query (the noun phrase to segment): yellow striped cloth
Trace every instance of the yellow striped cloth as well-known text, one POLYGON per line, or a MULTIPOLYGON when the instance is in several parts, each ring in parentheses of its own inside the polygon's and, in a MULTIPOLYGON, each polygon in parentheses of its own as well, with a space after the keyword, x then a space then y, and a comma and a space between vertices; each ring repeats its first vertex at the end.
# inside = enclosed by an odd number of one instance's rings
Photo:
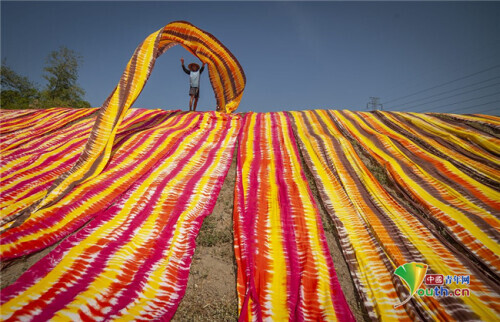
POLYGON ((328 249, 318 210, 303 171, 289 116, 284 111, 273 113, 247 113, 244 118, 239 141, 239 151, 235 192, 234 219, 235 253, 238 266, 238 288, 240 321, 260 321, 264 320, 281 321, 350 321, 354 320, 338 281, 328 249))
POLYGON ((298 142, 307 165, 311 170, 325 207, 335 222, 343 251, 359 293, 371 318, 379 320, 469 320, 478 319, 486 321, 493 320, 500 314, 499 274, 495 267, 499 254, 494 225, 500 209, 498 205, 498 184, 496 190, 486 186, 454 168, 453 164, 434 154, 419 140, 414 141, 394 130, 396 124, 384 123, 396 113, 387 112, 375 114, 369 113, 315 110, 291 113, 298 142), (408 291, 394 274, 396 268, 412 261, 429 265, 428 273, 441 274, 445 276, 470 275, 470 285, 452 284, 447 286, 452 291, 467 286, 471 296, 457 297, 416 296, 403 306, 393 307, 408 297, 408 291), (374 160, 383 165, 394 181, 385 182, 386 186, 402 185, 401 190, 391 191, 385 189, 368 167, 374 160), (436 227, 448 229, 461 244, 457 246, 443 238, 436 227), (489 266, 482 265, 463 254, 464 248, 471 255, 489 266), (461 185, 458 175, 466 186, 461 190, 447 189, 451 186, 461 185), (479 220, 485 220, 481 227, 490 229, 478 229, 479 220), (470 219, 473 211, 476 218, 470 219))
POLYGON ((107 164, 110 157, 111 150, 118 127, 130 106, 134 103, 141 92, 149 77, 157 57, 176 44, 181 45, 208 65, 210 77, 217 101, 219 111, 230 113, 236 109, 241 99, 246 82, 243 70, 236 59, 227 48, 212 35, 185 21, 177 21, 169 24, 148 36, 137 48, 127 65, 117 86, 103 104, 99 111, 85 148, 72 168, 61 175, 45 193, 41 193, 39 199, 33 201, 31 205, 20 213, 10 219, 15 221, 11 226, 17 226, 23 223, 32 213, 55 204, 75 187, 99 174, 107 164))
MULTIPOLYGON (((102 173, 74 189, 56 204, 36 213, 21 226, 10 229, 2 235, 0 251, 3 259, 25 254, 26 249, 37 250, 52 243, 88 222, 86 226, 61 242, 52 252, 34 265, 13 284, 2 290, 0 313, 3 321, 31 320, 36 321, 55 320, 59 321, 98 320, 143 320, 147 321, 172 318, 185 292, 190 265, 195 246, 195 240, 204 218, 212 211, 230 165, 240 124, 240 117, 216 112, 194 113, 138 110, 130 112, 123 122, 113 149, 110 163, 102 173)), ((60 163, 55 164, 45 163, 44 170, 50 173, 50 167, 61 167, 60 163)), ((83 137, 89 128, 80 128, 83 137)), ((20 180, 28 180, 26 173, 20 180)))

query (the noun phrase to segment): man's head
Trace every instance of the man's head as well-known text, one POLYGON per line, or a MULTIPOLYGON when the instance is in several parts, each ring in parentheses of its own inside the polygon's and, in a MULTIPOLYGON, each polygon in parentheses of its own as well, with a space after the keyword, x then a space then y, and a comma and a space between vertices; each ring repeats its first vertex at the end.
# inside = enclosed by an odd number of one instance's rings
POLYGON ((188 65, 188 69, 194 72, 198 71, 200 68, 201 67, 197 64, 195 63, 191 63, 188 65))

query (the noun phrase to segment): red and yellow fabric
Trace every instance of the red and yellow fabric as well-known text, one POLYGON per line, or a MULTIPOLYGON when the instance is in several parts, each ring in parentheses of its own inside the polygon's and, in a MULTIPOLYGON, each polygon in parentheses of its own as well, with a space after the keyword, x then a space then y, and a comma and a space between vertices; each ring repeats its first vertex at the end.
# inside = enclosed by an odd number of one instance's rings
POLYGON ((438 135, 456 145, 467 149, 479 157, 492 162, 498 162, 498 156, 494 156, 500 154, 500 139, 486 135, 470 129, 466 129, 456 125, 447 124, 447 123, 435 117, 426 114, 406 113, 394 113, 411 123, 434 135, 438 135))
POLYGON ((484 119, 488 119, 491 123, 489 124, 495 124, 496 126, 500 126, 500 116, 491 115, 481 114, 473 114, 469 116, 471 116, 478 117, 484 119))
POLYGON ((137 48, 127 65, 117 86, 103 104, 99 111, 95 122, 85 147, 79 158, 71 168, 55 180, 50 188, 21 213, 16 217, 14 226, 20 225, 32 214, 41 209, 49 207, 55 204, 75 187, 99 174, 107 164, 109 160, 114 140, 120 123, 141 92, 151 73, 157 58, 174 45, 180 44, 208 65, 210 79, 216 96, 219 111, 230 113, 236 109, 241 99, 246 82, 243 70, 236 59, 227 48, 212 35, 187 22, 177 21, 169 24, 146 38, 137 48))
POLYGON ((80 109, 76 110, 69 108, 54 108, 45 110, 34 110, 30 115, 24 114, 20 116, 16 116, 17 113, 12 113, 11 110, 2 110, 1 114, 10 116, 5 121, 0 123, 0 134, 2 137, 0 144, 0 153, 3 158, 7 158, 13 153, 18 153, 13 151, 17 146, 32 144, 33 140, 39 139, 61 129, 64 126, 72 122, 76 122, 81 119, 91 117, 98 109, 80 109))
POLYGON ((12 229, 7 231, 1 250, 6 257, 24 253, 22 248, 37 247, 34 242, 45 243, 69 226, 75 227, 74 220, 90 221, 86 226, 64 240, 48 255, 34 265, 13 284, 2 290, 0 311, 3 321, 19 320, 28 317, 33 320, 151 320, 171 318, 184 294, 190 265, 195 246, 195 240, 203 220, 212 210, 230 165, 240 124, 240 117, 215 112, 171 113, 153 111, 141 124, 141 113, 134 113, 122 123, 109 164, 101 174, 74 189, 56 204, 36 213, 25 222, 20 230, 12 229), (160 114, 156 122, 154 114, 160 114))
POLYGON ((319 213, 303 172, 289 117, 285 112, 277 113, 249 113, 245 114, 239 140, 239 149, 235 190, 234 221, 235 254, 238 267, 237 281, 240 321, 283 320, 299 321, 338 320, 343 321, 354 320, 337 279, 326 243, 319 213))
POLYGON ((445 117, 445 119, 449 119, 456 120, 461 122, 465 122, 478 123, 481 125, 486 125, 487 127, 491 127, 500 130, 500 117, 496 116, 489 115, 475 114, 451 114, 429 113, 425 114, 433 116, 440 118, 445 117))
POLYGON ((55 109, 38 111, 28 116, 16 117, 9 111, 2 111, 2 115, 13 115, 9 127, 9 133, 1 135, 3 145, 1 154, 0 167, 2 184, 0 188, 0 205, 1 213, 0 217, 2 230, 11 226, 12 222, 20 212, 36 200, 41 198, 50 185, 59 175, 69 170, 82 152, 85 141, 89 134, 95 117, 92 113, 97 110, 55 109), (86 112, 88 116, 80 117, 82 112, 86 112), (23 144, 16 144, 17 140, 23 144), (51 128, 47 132, 45 128, 51 128))
MULTIPOLYGON (((291 113, 299 145, 306 162, 312 173, 326 209, 335 222, 343 252, 351 271, 354 282, 371 318, 379 320, 437 320, 468 320, 472 319, 491 320, 500 313, 500 296, 498 283, 491 279, 491 272, 484 272, 483 267, 461 253, 461 249, 446 241, 427 219, 406 203, 402 203, 383 187, 367 167, 364 158, 351 142, 359 142, 363 150, 374 149, 385 151, 389 143, 382 145, 371 143, 369 139, 376 135, 352 138, 350 130, 365 120, 372 121, 372 113, 359 113, 317 110, 291 113), (471 293, 469 297, 415 297, 403 306, 393 308, 407 297, 408 291, 394 275, 394 269, 409 262, 424 263, 430 267, 428 273, 448 275, 471 275, 471 284, 467 285, 471 293)), ((448 285, 451 290, 462 285, 448 285)), ((387 155, 384 160, 390 160, 387 155)))
POLYGON ((436 128, 431 131, 426 131, 424 126, 419 126, 417 121, 411 122, 400 116, 393 113, 377 112, 378 117, 386 124, 412 140, 447 161, 452 163, 470 176, 475 178, 479 181, 492 187, 496 187, 496 182, 500 181, 500 171, 495 163, 479 156, 474 151, 475 146, 471 146, 470 142, 464 141, 459 145, 447 138, 448 136, 442 131, 436 133, 436 128))
MULTIPOLYGON (((422 207, 434 223, 449 233, 455 239, 464 245, 469 254, 492 269, 495 274, 500 275, 500 220, 497 215, 500 211, 499 203, 500 197, 500 191, 482 184, 468 177, 467 173, 454 169, 454 165, 446 164, 446 168, 439 158, 426 157, 417 145, 411 143, 403 136, 395 137, 396 133, 384 132, 371 123, 369 113, 359 114, 347 111, 331 111, 332 116, 349 134, 363 146, 370 155, 383 165, 401 191, 411 196, 410 201, 417 207, 422 207)), ((446 138, 453 142, 457 142, 458 138, 449 133, 446 138)), ((487 155, 486 151, 479 149, 475 151, 487 155)))
MULTIPOLYGON (((173 112, 133 109, 126 116, 119 129, 112 152, 112 157, 109 164, 100 176, 83 184, 72 191, 54 206, 42 209, 31 216, 20 226, 12 227, 2 233, 0 259, 6 260, 30 254, 49 246, 76 230, 93 217, 99 209, 109 207, 134 181, 142 176, 157 160, 157 155, 165 152, 157 149, 158 143, 156 136, 160 129, 175 129, 177 122, 173 112), (110 182, 114 182, 101 193, 96 193, 110 182), (149 135, 154 136, 146 141, 149 135)), ((2 184, 0 188, 0 207, 2 214, 2 220, 7 223, 1 228, 5 229, 12 222, 7 220, 29 205, 30 201, 37 198, 63 172, 68 170, 78 157, 81 152, 93 122, 93 118, 83 118, 62 126, 49 134, 37 136, 33 131, 33 139, 12 151, 12 155, 2 160, 2 184)), ((65 111, 67 114, 78 113, 77 109, 65 111)), ((164 132, 165 137, 171 132, 164 132)))
POLYGON ((17 124, 20 120, 18 118, 39 112, 42 110, 29 109, 27 110, 10 110, 0 109, 0 134, 3 134, 5 132, 9 132, 9 126, 17 124))

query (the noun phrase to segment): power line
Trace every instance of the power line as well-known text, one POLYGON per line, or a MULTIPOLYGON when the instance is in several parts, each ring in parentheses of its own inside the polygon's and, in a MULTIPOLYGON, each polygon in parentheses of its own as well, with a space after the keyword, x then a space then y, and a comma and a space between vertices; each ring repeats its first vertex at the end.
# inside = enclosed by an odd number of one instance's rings
POLYGON ((494 84, 482 87, 468 91, 463 92, 458 94, 445 97, 431 101, 420 104, 422 105, 418 105, 411 107, 407 107, 399 110, 401 111, 405 111, 410 109, 417 108, 423 105, 424 104, 428 104, 433 103, 447 99, 459 96, 477 91, 483 89, 491 87, 500 84, 500 82, 494 84))
POLYGON ((398 104, 398 106, 406 105, 412 103, 421 101, 427 99, 431 98, 445 94, 460 90, 466 88, 484 83, 485 83, 492 80, 499 79, 500 77, 500 76, 496 76, 498 77, 493 77, 483 81, 478 82, 461 87, 443 92, 439 93, 423 98, 418 99, 404 103, 398 104))
POLYGON ((422 93, 427 91, 447 85, 456 82, 460 80, 466 79, 479 74, 492 70, 496 68, 500 67, 500 63, 496 65, 488 68, 468 75, 440 84, 414 93, 397 98, 386 102, 383 102, 383 104, 387 104, 396 101, 422 93))
MULTIPOLYGON (((472 101, 478 99, 489 97, 499 94, 500 94, 500 92, 496 92, 496 93, 486 95, 478 97, 477 97, 463 101, 456 102, 439 106, 435 107, 431 107, 431 109, 436 109, 444 107, 451 106, 457 104, 459 104, 472 101)), ((427 111, 430 109, 428 108, 421 111, 419 112, 427 111)))
POLYGON ((378 97, 370 97, 370 101, 368 102, 366 106, 367 110, 383 110, 383 106, 384 105, 380 104, 380 98, 378 97))
MULTIPOLYGON (((500 112, 500 108, 499 107, 495 107, 484 111, 482 111, 482 113, 486 113, 490 111, 495 111, 495 110, 500 112)), ((500 100, 496 100, 498 101, 489 102, 492 103, 496 103, 500 102, 500 100)), ((499 114, 500 116, 500 113, 499 114)))
MULTIPOLYGON (((476 54, 473 55, 473 57, 481 57, 481 58, 468 62, 468 66, 473 66, 478 63, 489 60, 494 57, 496 61, 499 55, 497 48, 493 52, 486 56, 480 56, 485 52, 483 48, 478 49, 478 46, 470 46, 467 48, 472 47, 476 50, 476 54)), ((424 76, 426 73, 428 76, 423 78, 419 77, 421 80, 430 78, 428 77, 432 77, 428 72, 428 70, 416 74, 416 76, 424 76)), ((385 89, 390 90, 402 87, 403 84, 407 84, 410 82, 406 81, 407 82, 399 83, 395 86, 385 89)), ((450 71, 451 72, 455 72, 463 69, 463 64, 460 64, 460 66, 450 71)), ((498 41, 493 41, 490 43, 488 43, 488 46, 492 45, 496 45, 498 41)), ((439 65, 439 70, 443 70, 443 65, 439 65)))
MULTIPOLYGON (((452 110, 453 111, 443 112, 439 112, 442 113, 454 113, 454 112, 466 109, 475 108, 473 107, 478 107, 494 103, 496 103, 500 102, 500 100, 494 100, 496 101, 492 101, 485 103, 475 105, 461 108, 452 110)), ((498 107, 493 108, 482 112, 486 112, 494 110, 498 110, 498 107)))

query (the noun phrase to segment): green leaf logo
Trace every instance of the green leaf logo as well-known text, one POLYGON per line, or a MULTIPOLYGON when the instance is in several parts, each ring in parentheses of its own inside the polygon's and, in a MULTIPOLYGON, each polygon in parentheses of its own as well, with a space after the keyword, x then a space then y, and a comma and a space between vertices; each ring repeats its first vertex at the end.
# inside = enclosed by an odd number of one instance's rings
POLYGON ((394 306, 395 308, 405 304, 410 300, 422 283, 425 277, 428 266, 425 264, 412 262, 413 263, 407 263, 398 267, 395 271, 395 275, 401 278, 401 279, 408 287, 410 292, 410 296, 401 303, 394 306))

